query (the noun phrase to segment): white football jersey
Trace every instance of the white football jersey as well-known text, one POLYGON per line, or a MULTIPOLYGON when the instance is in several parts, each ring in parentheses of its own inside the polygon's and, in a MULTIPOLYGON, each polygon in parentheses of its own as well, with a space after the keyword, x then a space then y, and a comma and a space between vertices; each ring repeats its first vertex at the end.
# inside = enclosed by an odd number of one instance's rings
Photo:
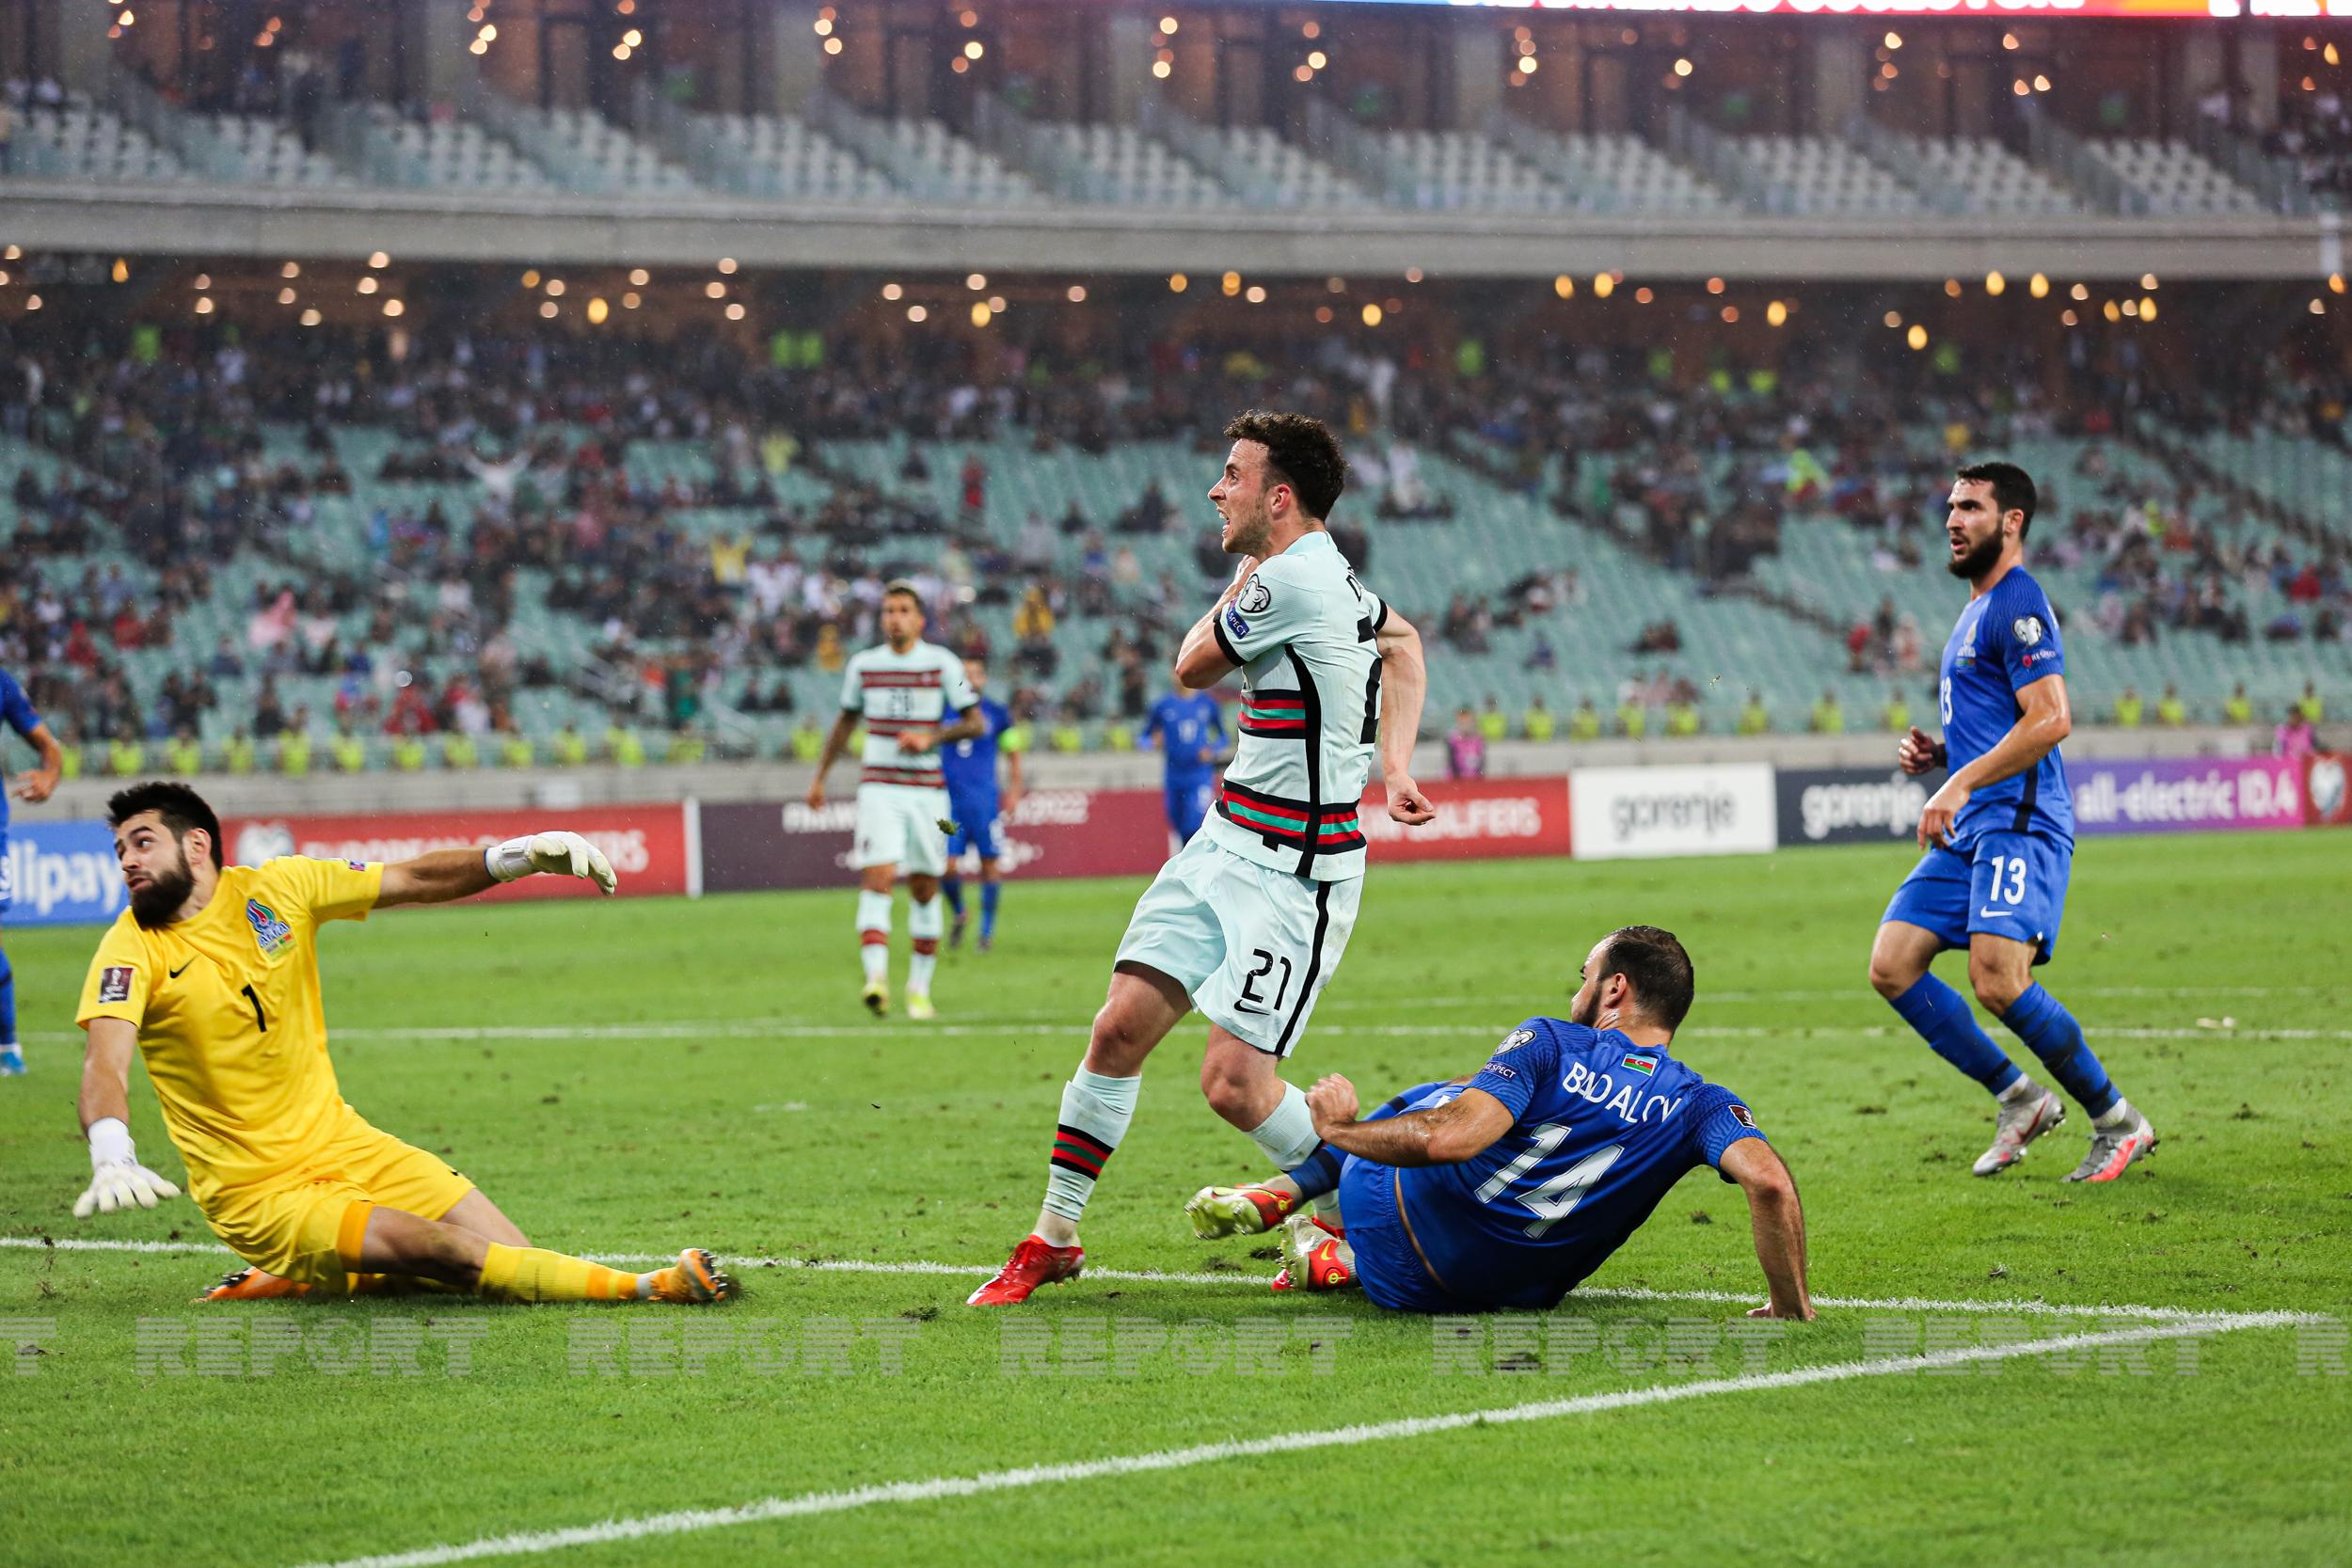
POLYGON ((862 715, 866 729, 860 783, 945 788, 937 749, 915 754, 898 750, 898 738, 909 731, 938 727, 977 702, 959 657, 943 646, 918 641, 905 655, 895 653, 886 643, 854 655, 845 669, 841 704, 845 710, 862 715))

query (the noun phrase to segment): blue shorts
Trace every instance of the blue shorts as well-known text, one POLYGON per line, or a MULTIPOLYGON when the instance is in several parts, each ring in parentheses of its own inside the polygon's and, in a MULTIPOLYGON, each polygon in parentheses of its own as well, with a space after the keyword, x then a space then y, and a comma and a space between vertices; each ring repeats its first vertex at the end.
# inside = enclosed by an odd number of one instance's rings
POLYGON ((950 795, 950 816, 957 828, 948 839, 946 854, 951 863, 959 861, 968 849, 976 849, 982 862, 1000 859, 998 798, 993 796, 963 799, 950 795))
POLYGON ((1181 841, 1188 843, 1200 830, 1214 803, 1216 788, 1214 777, 1195 781, 1166 780, 1164 785, 1164 801, 1168 820, 1181 841))
POLYGON ((1965 948, 1972 934, 1981 932, 2036 944, 2035 964, 2047 963, 2055 952, 2070 873, 2073 847, 2064 841, 2029 833, 1982 833, 1962 850, 1933 845, 1897 890, 1882 922, 1899 921, 1931 931, 1946 948, 1965 948))
POLYGON ((1367 1298, 1387 1309, 1429 1313, 1460 1312, 1466 1306, 1442 1291, 1427 1274, 1396 1206, 1396 1169, 1350 1155, 1344 1162, 1339 1194, 1346 1241, 1355 1257, 1358 1277, 1367 1298))

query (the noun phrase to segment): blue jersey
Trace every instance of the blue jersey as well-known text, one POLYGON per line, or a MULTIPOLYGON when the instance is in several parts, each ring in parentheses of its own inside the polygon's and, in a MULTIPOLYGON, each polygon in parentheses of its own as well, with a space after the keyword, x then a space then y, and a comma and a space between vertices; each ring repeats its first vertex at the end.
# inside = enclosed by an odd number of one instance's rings
POLYGON ((1198 692, 1186 696, 1164 695, 1152 707, 1143 731, 1146 742, 1156 744, 1164 753, 1166 779, 1170 785, 1205 781, 1215 770, 1216 759, 1229 742, 1218 704, 1208 692, 1198 692))
POLYGON ((1745 1104, 1657 1047, 1635 1047, 1625 1035, 1541 1017, 1528 1020, 1503 1040, 1470 1085, 1442 1086, 1411 1108, 1423 1109, 1447 1102, 1470 1087, 1491 1095, 1515 1113, 1513 1128, 1480 1155, 1459 1164, 1398 1169, 1396 1188, 1411 1235, 1445 1294, 1465 1305, 1542 1308, 1552 1307, 1624 1243, 1682 1176, 1701 1164, 1715 1165, 1731 1143, 1762 1135, 1745 1104))
POLYGON ((984 727, 982 736, 956 741, 941 750, 941 764, 946 785, 952 799, 993 800, 998 794, 997 769, 1000 736, 1013 722, 1007 705, 982 695, 977 703, 984 727))
MULTIPOLYGON (((8 672, 0 671, 0 721, 29 743, 35 731, 44 723, 41 717, 33 707, 20 684, 8 672)), ((0 788, 0 827, 5 827, 8 820, 8 797, 5 788, 0 788)), ((5 748, 0 748, 0 783, 6 780, 5 748)))
MULTIPOLYGON (((1961 614, 1943 655, 1940 668, 1939 710, 1950 768, 1958 770, 1993 749, 2013 726, 2023 711, 2016 692, 2042 679, 2064 673, 2065 664, 2058 624, 2046 594, 2022 567, 2012 567, 1985 594, 1972 600, 1961 614)), ((1976 790, 1953 824, 1952 844, 1958 849, 1983 832, 2037 832, 2073 843, 2074 819, 2059 750, 2054 747, 2033 768, 1976 790)))

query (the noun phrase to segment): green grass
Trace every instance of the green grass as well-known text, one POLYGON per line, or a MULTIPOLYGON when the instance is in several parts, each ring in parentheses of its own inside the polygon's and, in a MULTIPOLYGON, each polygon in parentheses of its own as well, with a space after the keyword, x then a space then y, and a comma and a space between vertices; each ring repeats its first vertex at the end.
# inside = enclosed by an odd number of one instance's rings
MULTIPOLYGON (((1252 1170, 1254 1154, 1198 1097, 1199 1021, 1163 1046, 1085 1232, 1097 1269, 1231 1273, 1231 1280, 1082 1279, 1009 1318, 960 1306, 976 1277, 749 1267, 747 1299, 715 1315, 403 1300, 189 1308, 224 1260, 187 1253, 0 1250, 0 1317, 57 1324, 0 1399, 0 1562, 293 1564, 658 1513, 1680 1383, 1688 1371, 1593 1352, 1485 1376, 1438 1375, 1429 1326, 1343 1299, 1266 1296, 1248 1243, 1198 1244, 1177 1212, 1195 1186, 1252 1170), (140 1318, 296 1332, 320 1348, 433 1323, 482 1335, 460 1379, 429 1341, 421 1377, 340 1373, 295 1354, 267 1378, 141 1374, 140 1318), (845 1378, 755 1372, 736 1356, 665 1373, 651 1339, 626 1376, 576 1375, 567 1357, 597 1331, 665 1334, 719 1322, 799 1348, 837 1322, 907 1335, 896 1376, 861 1338, 845 1378), (1262 1376, 1194 1370, 1146 1338, 1158 1331, 1230 1351, 1242 1322, 1314 1320, 1262 1376), (1006 1325, 1045 1325, 1061 1355, 1099 1323, 1132 1359, 1090 1376, 1009 1374, 1006 1325)), ((2158 1155, 2107 1189, 2061 1185, 2082 1147, 2074 1124, 1997 1182, 1966 1175, 1990 1129, 1987 1102, 1904 1032, 1863 981, 1871 927, 1910 857, 1898 847, 1677 863, 1381 867, 1294 1074, 1345 1070, 1370 1096, 1470 1069, 1518 1018, 1562 1008, 1577 958, 1609 926, 1645 920, 1676 928, 1696 957, 1701 995, 1677 1053, 1751 1101, 1805 1193, 1816 1292, 1834 1297, 2118 1304, 2352 1316, 2352 834, 2088 842, 2050 984, 2165 1137, 2158 1155)), ((541 1243, 573 1250, 993 1265, 1034 1216, 1059 1085, 1075 1060, 1136 883, 1014 885, 997 953, 943 966, 940 1027, 870 1023, 856 1003, 848 894, 396 912, 325 937, 327 1003, 344 1095, 374 1123, 449 1156, 541 1243), (399 1030, 614 1025, 600 1037, 403 1037, 399 1030)), ((2147 1377, 2018 1358, 1959 1376, 1910 1375, 1779 1388, 567 1549, 548 1560, 615 1565, 682 1548, 699 1562, 1255 1562, 1293 1556, 1373 1564, 1549 1561, 2333 1562, 2352 1529, 2352 1378, 2297 1375, 2297 1328, 2214 1337, 2185 1377, 2171 1343, 2146 1350, 2147 1377)), ((10 931, 34 1075, 0 1085, 0 1236, 210 1241, 191 1205, 75 1223, 67 1212, 87 1171, 72 1109, 79 1051, 69 1020, 94 931, 10 931)), ((1668 1291, 1757 1291, 1741 1198, 1700 1170, 1592 1283, 1668 1291)), ((1654 1345, 1668 1319, 1724 1322, 1723 1303, 1600 1296, 1565 1304, 1614 1345, 1654 1345)), ((1772 1370, 1859 1362, 1890 1313, 1843 1307, 1771 1347, 1772 1370)), ((151 1164, 179 1174, 145 1085, 134 1085, 133 1128, 151 1164)), ((2133 1320, 2035 1317, 2026 1333, 2113 1330, 2133 1320)), ((1976 1333, 1979 1316, 1939 1310, 1906 1320, 1976 1333)))

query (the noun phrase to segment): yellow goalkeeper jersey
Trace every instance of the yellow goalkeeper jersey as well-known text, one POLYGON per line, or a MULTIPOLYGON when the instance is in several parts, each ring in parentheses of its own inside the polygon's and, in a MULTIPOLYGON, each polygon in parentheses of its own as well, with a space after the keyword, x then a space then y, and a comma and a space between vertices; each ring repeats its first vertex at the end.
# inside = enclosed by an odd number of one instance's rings
POLYGON ((354 1116, 341 1097, 329 1056, 314 940, 320 921, 366 917, 381 891, 382 865, 286 856, 257 868, 227 867, 211 902, 193 918, 157 929, 142 927, 126 909, 102 940, 86 980, 76 1022, 117 1017, 138 1026, 140 1048, 168 1130, 189 1170, 191 1194, 201 1205, 219 1191, 276 1178, 298 1167, 354 1116))

